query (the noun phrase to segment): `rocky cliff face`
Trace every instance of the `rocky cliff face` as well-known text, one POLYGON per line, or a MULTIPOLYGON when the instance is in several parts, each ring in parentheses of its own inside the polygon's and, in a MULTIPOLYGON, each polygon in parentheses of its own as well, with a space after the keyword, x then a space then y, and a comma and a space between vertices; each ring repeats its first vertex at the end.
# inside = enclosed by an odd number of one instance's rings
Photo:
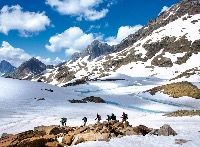
POLYGON ((79 53, 76 52, 76 53, 72 55, 71 60, 70 58, 71 63, 76 61, 80 58, 84 58, 84 57, 88 56, 88 60, 90 61, 96 58, 101 56, 106 55, 113 52, 114 50, 114 46, 110 46, 106 43, 102 43, 97 40, 94 41, 90 44, 92 45, 89 45, 86 49, 79 53))
POLYGON ((21 64, 15 71, 8 75, 10 76, 7 76, 15 79, 30 79, 35 75, 41 74, 46 68, 46 65, 37 59, 36 58, 32 58, 27 61, 21 64))
POLYGON ((60 67, 50 73, 50 74, 39 77, 38 79, 44 82, 50 83, 54 81, 52 84, 60 85, 61 86, 67 83, 75 82, 78 80, 84 81, 85 80, 93 80, 97 78, 109 75, 112 72, 117 72, 133 76, 152 76, 162 77, 166 74, 172 78, 189 69, 200 66, 199 58, 200 60, 200 4, 194 1, 182 1, 172 6, 168 11, 162 13, 155 19, 150 20, 147 25, 134 34, 130 35, 126 38, 117 46, 110 46, 106 44, 95 41, 85 50, 83 52, 74 54, 69 62, 67 62, 60 67), (192 63, 196 64, 194 67, 192 63))
POLYGON ((5 77, 16 69, 14 66, 13 66, 8 62, 4 60, 3 59, 0 63, 0 76, 5 77))

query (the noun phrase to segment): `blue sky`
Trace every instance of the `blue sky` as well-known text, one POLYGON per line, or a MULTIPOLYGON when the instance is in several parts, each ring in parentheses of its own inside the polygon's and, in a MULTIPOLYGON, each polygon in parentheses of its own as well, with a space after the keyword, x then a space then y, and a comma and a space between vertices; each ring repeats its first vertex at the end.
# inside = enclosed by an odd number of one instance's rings
POLYGON ((57 64, 63 60, 67 60, 74 52, 84 50, 93 40, 97 39, 103 42, 106 42, 111 45, 118 44, 122 39, 138 30, 138 29, 147 24, 148 20, 156 18, 161 11, 180 1, 181 0, 160 0, 146 1, 124 0, 0 0, 0 60, 6 60, 18 67, 23 62, 32 57, 36 57, 47 64, 57 64))

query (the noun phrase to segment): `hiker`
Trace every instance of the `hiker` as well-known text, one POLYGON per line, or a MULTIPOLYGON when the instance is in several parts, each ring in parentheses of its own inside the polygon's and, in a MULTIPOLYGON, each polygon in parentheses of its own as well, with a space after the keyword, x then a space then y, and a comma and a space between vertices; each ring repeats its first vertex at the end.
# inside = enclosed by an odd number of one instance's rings
POLYGON ((85 126, 87 121, 87 117, 84 117, 82 120, 84 121, 84 125, 82 126, 85 126))
POLYGON ((105 119, 109 121, 108 122, 111 120, 111 116, 109 115, 107 115, 107 119, 105 119))
POLYGON ((60 121, 62 125, 62 126, 66 126, 67 118, 63 118, 65 117, 61 118, 61 121, 60 121))
POLYGON ((101 117, 97 112, 97 118, 94 120, 97 120, 97 123, 99 123, 101 119, 101 117))
POLYGON ((122 123, 128 119, 128 115, 127 114, 123 112, 122 117, 121 115, 122 121, 122 123))
POLYGON ((116 116, 112 113, 111 118, 111 120, 116 120, 116 116))

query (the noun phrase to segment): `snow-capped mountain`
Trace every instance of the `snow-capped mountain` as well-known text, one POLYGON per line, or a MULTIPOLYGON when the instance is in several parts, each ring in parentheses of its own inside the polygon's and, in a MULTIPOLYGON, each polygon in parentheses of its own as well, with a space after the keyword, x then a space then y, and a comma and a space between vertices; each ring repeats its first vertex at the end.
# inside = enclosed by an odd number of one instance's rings
POLYGON ((16 79, 30 79, 34 76, 40 74, 44 71, 46 70, 47 66, 43 63, 37 59, 33 57, 34 58, 32 58, 25 62, 20 65, 15 71, 8 75, 8 77, 10 77, 16 79))
POLYGON ((96 41, 89 45, 87 49, 80 53, 76 53, 68 62, 57 68, 49 73, 38 78, 41 81, 61 86, 67 83, 74 82, 78 80, 90 80, 109 75, 113 72, 126 74, 133 77, 142 76, 153 76, 171 79, 192 68, 200 68, 199 58, 200 60, 200 5, 195 1, 182 1, 172 6, 168 11, 162 13, 155 19, 149 21, 147 25, 134 34, 130 35, 122 41, 119 45, 113 46, 109 46, 106 44, 100 43, 96 41))
POLYGON ((1 77, 5 77, 16 69, 14 66, 13 66, 8 62, 4 60, 3 59, 0 63, 0 75, 1 77))

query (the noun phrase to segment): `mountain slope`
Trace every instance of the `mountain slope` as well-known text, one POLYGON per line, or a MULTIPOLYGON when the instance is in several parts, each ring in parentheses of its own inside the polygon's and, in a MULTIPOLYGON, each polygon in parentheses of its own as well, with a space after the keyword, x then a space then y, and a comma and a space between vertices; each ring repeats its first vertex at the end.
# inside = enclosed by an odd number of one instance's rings
POLYGON ((5 77, 16 69, 14 66, 13 66, 8 62, 4 60, 3 59, 0 63, 0 76, 5 77))
POLYGON ((34 58, 32 58, 25 62, 20 65, 15 71, 8 75, 10 76, 7 76, 15 79, 30 79, 35 75, 41 74, 45 69, 46 71, 46 65, 37 59, 33 57, 34 58))
POLYGON ((133 77, 144 76, 155 76, 160 78, 169 79, 173 78, 179 75, 180 73, 192 68, 200 66, 199 58, 200 60, 200 6, 197 2, 187 1, 182 1, 172 6, 168 11, 162 13, 155 19, 149 21, 147 25, 134 34, 130 35, 126 38, 118 45, 113 47, 112 52, 96 58, 92 59, 90 54, 79 53, 84 56, 76 56, 75 60, 66 63, 52 72, 38 78, 41 81, 61 86, 67 83, 75 82, 80 79, 84 81, 89 80, 93 80, 97 78, 106 76, 114 72, 125 74, 133 77), (195 66, 193 66, 195 62, 195 66))

